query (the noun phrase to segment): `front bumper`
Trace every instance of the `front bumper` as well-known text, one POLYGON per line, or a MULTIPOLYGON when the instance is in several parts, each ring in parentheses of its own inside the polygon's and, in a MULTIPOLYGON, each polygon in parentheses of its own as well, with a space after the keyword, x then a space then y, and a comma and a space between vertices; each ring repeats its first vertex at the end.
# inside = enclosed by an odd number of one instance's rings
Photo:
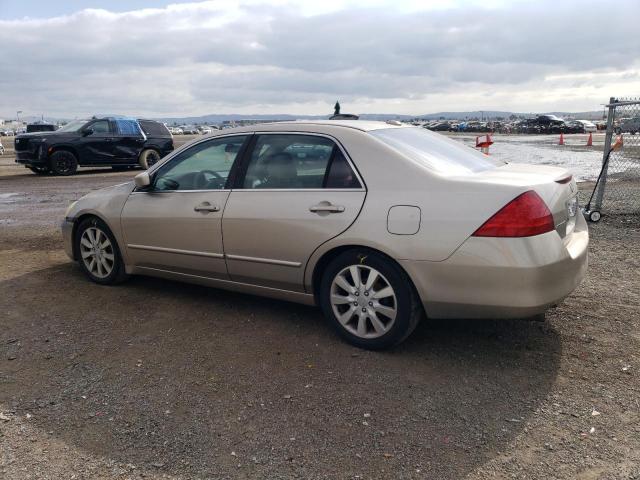
POLYGON ((31 150, 20 150, 15 152, 15 162, 27 166, 45 166, 47 163, 47 158, 45 149, 41 146, 31 150))
POLYGON ((61 230, 62 234, 65 253, 67 254, 70 259, 75 261, 73 249, 73 225, 74 227, 73 219, 65 218, 61 225, 61 230))
POLYGON ((587 267, 588 227, 583 217, 578 214, 574 231, 563 239, 555 231, 533 237, 519 238, 491 238, 471 237, 450 257, 442 262, 408 261, 400 262, 412 279, 423 302, 427 316, 434 318, 526 318, 542 313, 565 298, 580 284, 586 273, 587 267))

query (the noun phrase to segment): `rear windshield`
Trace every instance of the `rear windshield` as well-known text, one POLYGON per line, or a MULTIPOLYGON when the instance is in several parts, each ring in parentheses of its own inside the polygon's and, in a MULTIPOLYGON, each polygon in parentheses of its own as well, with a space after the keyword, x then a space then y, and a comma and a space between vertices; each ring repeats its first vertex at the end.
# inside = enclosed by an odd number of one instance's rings
POLYGON ((149 137, 170 137, 171 135, 169 131, 164 124, 155 121, 147 120, 139 120, 140 125, 145 134, 149 137))
POLYGON ((504 162, 494 159, 446 137, 444 135, 432 132, 420 127, 414 128, 394 128, 375 130, 368 132, 373 136, 415 162, 437 173, 445 175, 460 175, 492 169, 505 164, 504 162))

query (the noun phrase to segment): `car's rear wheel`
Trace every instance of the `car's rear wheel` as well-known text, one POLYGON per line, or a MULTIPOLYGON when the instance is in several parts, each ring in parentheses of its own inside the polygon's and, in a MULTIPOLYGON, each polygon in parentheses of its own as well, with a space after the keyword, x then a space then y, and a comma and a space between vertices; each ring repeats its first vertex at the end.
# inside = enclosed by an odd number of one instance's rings
POLYGON ((88 277, 96 283, 105 284, 115 284, 127 279, 124 263, 115 238, 104 222, 94 217, 85 220, 78 226, 75 239, 75 250, 82 269, 88 277))
POLYGON ((139 161, 142 168, 147 169, 152 166, 160 160, 160 154, 156 150, 150 149, 146 149, 140 154, 139 161))
POLYGON ((29 166, 31 167, 28 167, 32 172, 38 175, 45 175, 49 173, 50 173, 50 169, 47 167, 33 166, 29 166))
POLYGON ((415 328, 423 314, 419 299, 408 276, 395 262, 381 254, 367 249, 355 249, 342 253, 330 262, 323 274, 320 289, 320 303, 325 315, 331 322, 339 334, 350 343, 361 348, 377 350, 393 346, 404 340, 415 328))
POLYGON ((53 153, 51 156, 49 161, 50 165, 50 169, 54 174, 64 176, 72 175, 76 172, 78 164, 75 155, 69 151, 61 150, 53 153))

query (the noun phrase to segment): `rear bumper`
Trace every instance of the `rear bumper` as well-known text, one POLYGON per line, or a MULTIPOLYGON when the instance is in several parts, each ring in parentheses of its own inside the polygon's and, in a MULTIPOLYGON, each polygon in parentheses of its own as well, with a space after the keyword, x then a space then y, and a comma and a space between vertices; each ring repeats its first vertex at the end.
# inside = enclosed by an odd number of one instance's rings
POLYGON ((412 279, 423 302, 427 315, 432 318, 524 318, 542 313, 565 298, 580 284, 586 274, 587 266, 588 228, 583 216, 577 215, 575 231, 563 239, 555 231, 533 237, 521 238, 491 238, 471 237, 448 259, 442 262, 400 261, 412 279))

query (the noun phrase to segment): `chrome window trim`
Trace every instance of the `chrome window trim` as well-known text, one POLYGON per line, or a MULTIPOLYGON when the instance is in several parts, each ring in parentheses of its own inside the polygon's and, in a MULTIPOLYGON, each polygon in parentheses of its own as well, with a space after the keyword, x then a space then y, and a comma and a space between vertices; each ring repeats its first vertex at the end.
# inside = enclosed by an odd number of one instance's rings
POLYGON ((233 190, 227 189, 202 189, 200 190, 156 190, 150 191, 138 190, 134 190, 130 195, 145 194, 156 194, 177 193, 200 193, 221 192, 225 192, 229 193, 233 190))
POLYGON ((326 138, 330 140, 339 148, 353 172, 354 172, 361 186, 359 189, 323 189, 325 188, 303 189, 298 188, 296 189, 254 189, 242 188, 232 189, 235 191, 252 191, 256 190, 267 191, 294 191, 298 190, 303 191, 366 191, 366 185, 351 158, 339 140, 333 136, 328 134, 311 132, 289 131, 268 131, 264 132, 255 130, 252 134, 259 135, 290 135, 313 136, 326 138))
POLYGON ((273 188, 269 189, 233 189, 230 191, 239 193, 243 192, 365 192, 365 189, 351 189, 343 188, 345 189, 335 188, 328 189, 320 188, 293 188, 289 189, 285 188, 277 189, 279 188, 273 188))

